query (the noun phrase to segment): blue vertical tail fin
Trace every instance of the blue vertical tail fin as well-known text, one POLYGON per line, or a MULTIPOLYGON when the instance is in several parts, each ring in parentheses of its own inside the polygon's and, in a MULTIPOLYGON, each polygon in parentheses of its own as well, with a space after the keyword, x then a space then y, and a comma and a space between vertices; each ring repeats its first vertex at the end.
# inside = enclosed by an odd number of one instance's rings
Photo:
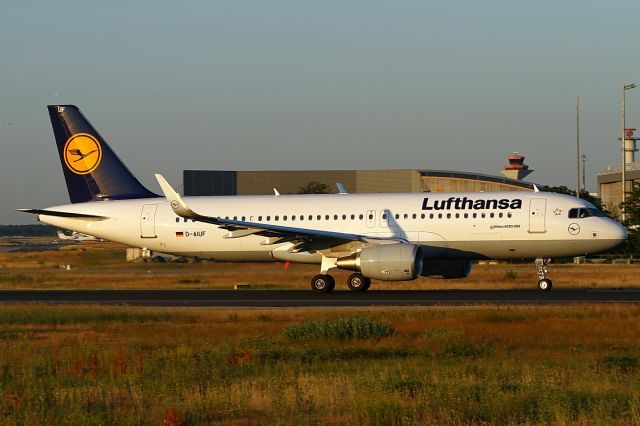
POLYGON ((78 203, 96 200, 113 199, 131 199, 159 197, 142 185, 112 150, 106 142, 75 105, 49 105, 48 109, 65 178, 71 202, 78 203))

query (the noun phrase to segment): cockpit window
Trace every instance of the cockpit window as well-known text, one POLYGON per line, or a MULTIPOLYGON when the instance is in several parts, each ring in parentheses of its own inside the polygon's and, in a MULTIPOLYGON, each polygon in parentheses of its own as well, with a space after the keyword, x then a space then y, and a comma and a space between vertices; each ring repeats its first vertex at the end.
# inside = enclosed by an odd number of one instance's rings
POLYGON ((578 218, 595 217, 602 217, 604 216, 598 209, 594 208, 575 208, 569 210, 568 217, 574 219, 578 218))

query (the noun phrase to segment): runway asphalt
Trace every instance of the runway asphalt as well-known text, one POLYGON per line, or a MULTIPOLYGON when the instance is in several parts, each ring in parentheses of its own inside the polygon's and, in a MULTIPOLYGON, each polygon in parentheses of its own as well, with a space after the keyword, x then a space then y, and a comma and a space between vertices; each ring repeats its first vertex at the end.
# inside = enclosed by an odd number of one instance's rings
POLYGON ((338 291, 328 294, 318 294, 308 290, 47 290, 8 290, 0 291, 0 303, 100 304, 105 305, 122 305, 186 307, 337 307, 376 306, 434 306, 438 305, 453 306, 476 305, 544 305, 589 304, 640 304, 640 289, 556 289, 546 292, 535 289, 528 290, 453 290, 415 291, 411 290, 395 291, 369 291, 361 293, 338 291))

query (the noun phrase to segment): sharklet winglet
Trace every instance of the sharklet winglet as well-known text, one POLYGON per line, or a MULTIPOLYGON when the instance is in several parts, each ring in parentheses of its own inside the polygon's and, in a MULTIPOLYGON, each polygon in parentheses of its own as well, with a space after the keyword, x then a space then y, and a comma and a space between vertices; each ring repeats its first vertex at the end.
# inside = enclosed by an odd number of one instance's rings
POLYGON ((200 216, 189 208, 179 195, 166 180, 161 174, 154 174, 160 186, 174 213, 181 217, 186 218, 196 218, 200 216))

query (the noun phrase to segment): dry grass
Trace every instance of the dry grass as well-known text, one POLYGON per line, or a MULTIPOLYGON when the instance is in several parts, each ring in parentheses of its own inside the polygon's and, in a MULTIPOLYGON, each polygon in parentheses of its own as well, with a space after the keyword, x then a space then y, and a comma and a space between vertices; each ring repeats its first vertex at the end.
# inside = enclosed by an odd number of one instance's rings
MULTIPOLYGON (((66 246, 57 250, 29 252, 0 253, 0 288, 11 289, 75 289, 86 288, 107 289, 130 288, 148 289, 213 288, 231 288, 238 283, 248 283, 257 288, 308 289, 310 277, 318 273, 318 266, 294 264, 286 271, 280 263, 250 264, 220 263, 193 263, 183 264, 131 263, 124 260, 124 246, 112 243, 88 243, 66 246), (71 271, 62 270, 59 265, 71 265, 71 271)), ((374 281, 372 289, 487 289, 534 288, 537 281, 533 264, 516 264, 500 263, 495 265, 475 265, 470 277, 458 280, 447 280, 423 278, 414 281, 393 283, 374 281)), ((639 286, 638 276, 640 265, 589 264, 585 265, 551 264, 550 273, 557 288, 602 288, 639 286)), ((332 271, 340 288, 346 288, 346 279, 350 273, 345 271, 332 271)))
POLYGON ((96 423, 101 424, 160 424, 163 420, 175 424, 554 424, 638 424, 640 420, 640 308, 624 306, 586 306, 576 307, 355 309, 357 318, 372 318, 395 328, 392 335, 367 339, 321 338, 296 340, 286 336, 286 329, 309 320, 320 321, 352 318, 352 312, 342 309, 315 310, 291 309, 256 310, 158 309, 82 306, 0 306, 0 424, 96 423))

